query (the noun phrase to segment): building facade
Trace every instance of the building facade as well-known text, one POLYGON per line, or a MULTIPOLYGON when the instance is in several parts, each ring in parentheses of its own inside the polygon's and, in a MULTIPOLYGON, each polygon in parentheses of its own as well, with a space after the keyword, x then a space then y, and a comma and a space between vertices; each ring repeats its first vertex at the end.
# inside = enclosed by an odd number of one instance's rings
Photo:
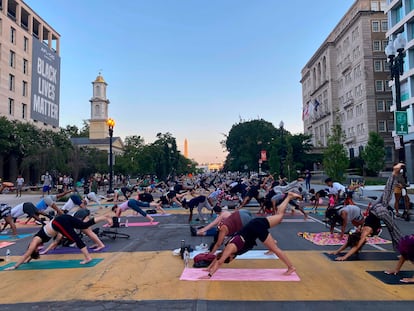
POLYGON ((12 120, 32 123, 41 129, 58 130, 59 126, 59 101, 60 79, 60 35, 28 6, 21 0, 0 0, 0 115, 12 120))
MULTIPOLYGON (((388 0, 385 12, 386 12, 388 19, 389 29, 386 34, 387 39, 395 40, 398 34, 401 34, 406 39, 407 43, 405 48, 404 67, 403 65, 404 73, 400 78, 401 92, 401 105, 403 109, 407 111, 408 123, 408 134, 403 135, 404 146, 409 180, 413 181, 414 177, 414 114, 413 110, 414 100, 414 0, 388 0)), ((394 92, 395 92, 394 83, 390 82, 394 92)), ((396 106, 394 104, 391 110, 396 110, 396 106)))
POLYGON ((385 142, 386 154, 386 166, 390 168, 396 156, 392 134, 394 127, 393 115, 390 109, 392 105, 392 92, 388 85, 389 71, 387 60, 384 52, 387 42, 385 34, 388 30, 387 16, 383 13, 386 1, 357 0, 344 16, 304 67, 301 73, 304 133, 312 136, 312 142, 316 149, 323 150, 327 145, 327 141, 333 125, 339 123, 345 134, 344 144, 350 159, 358 157, 368 142, 370 132, 378 132, 385 142))

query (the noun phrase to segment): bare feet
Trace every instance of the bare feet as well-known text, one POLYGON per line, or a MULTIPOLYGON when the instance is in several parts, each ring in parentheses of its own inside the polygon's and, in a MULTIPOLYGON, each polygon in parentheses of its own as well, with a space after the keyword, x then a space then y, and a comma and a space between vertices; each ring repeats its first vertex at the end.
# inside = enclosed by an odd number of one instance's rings
POLYGON ((412 278, 404 278, 400 280, 400 282, 407 283, 414 283, 414 277, 412 278))
POLYGON ((99 246, 93 249, 94 252, 97 252, 104 249, 105 247, 105 245, 101 245, 103 246, 99 246))
POLYGON ((89 257, 84 260, 79 263, 83 265, 88 263, 92 261, 92 259, 93 258, 89 257))
POLYGON ((297 270, 294 268, 296 267, 292 266, 288 268, 286 272, 283 273, 283 275, 290 275, 297 270))

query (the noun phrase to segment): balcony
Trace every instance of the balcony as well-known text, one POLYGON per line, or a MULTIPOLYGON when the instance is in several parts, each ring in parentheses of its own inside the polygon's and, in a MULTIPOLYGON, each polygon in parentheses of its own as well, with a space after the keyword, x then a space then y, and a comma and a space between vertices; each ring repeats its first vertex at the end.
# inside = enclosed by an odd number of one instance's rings
POLYGON ((353 98, 349 98, 345 100, 343 104, 343 107, 346 108, 347 108, 354 104, 354 100, 353 98))

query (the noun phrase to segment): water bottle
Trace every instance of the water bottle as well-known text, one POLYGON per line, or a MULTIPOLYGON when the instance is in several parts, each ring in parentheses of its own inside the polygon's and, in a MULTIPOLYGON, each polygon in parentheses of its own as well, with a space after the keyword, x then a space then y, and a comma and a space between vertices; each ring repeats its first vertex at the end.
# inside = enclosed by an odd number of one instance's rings
POLYGON ((185 240, 181 240, 181 249, 184 249, 185 245, 185 240))
POLYGON ((187 248, 185 248, 184 255, 183 255, 185 267, 188 267, 189 263, 190 256, 189 252, 187 248))
POLYGON ((10 260, 11 253, 10 249, 7 249, 6 252, 6 261, 9 262, 10 260))

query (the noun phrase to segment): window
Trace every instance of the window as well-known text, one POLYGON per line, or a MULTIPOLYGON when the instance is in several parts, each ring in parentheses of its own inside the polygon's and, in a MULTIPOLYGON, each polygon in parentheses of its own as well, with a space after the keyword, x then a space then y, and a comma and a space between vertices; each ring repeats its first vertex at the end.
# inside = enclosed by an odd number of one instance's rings
POLYGON ((385 48, 386 48, 388 44, 388 40, 383 40, 382 43, 382 48, 385 52, 385 48))
POLYGON ((10 42, 14 44, 16 44, 16 29, 15 29, 12 27, 11 26, 10 33, 10 42))
POLYGON ((390 82, 392 81, 385 81, 385 91, 392 91, 392 88, 390 86, 390 82))
POLYGON ((15 65, 16 55, 14 51, 10 51, 10 56, 9 63, 10 67, 11 67, 15 68, 15 65))
POLYGON ((374 71, 377 72, 382 72, 382 60, 374 60, 374 71))
POLYGON ((386 132, 386 121, 383 120, 379 120, 378 123, 378 131, 381 132, 386 132))
POLYGON ((387 120, 387 127, 389 132, 392 132, 394 129, 394 120, 387 120))
POLYGON ((27 75, 28 73, 28 60, 24 59, 23 60, 23 73, 27 75))
POLYGON ((378 21, 372 21, 372 32, 380 32, 380 22, 378 21))
POLYGON ((384 100, 377 100, 377 112, 384 112, 385 110, 385 105, 384 100))
POLYGON ((388 30, 388 21, 386 20, 382 20, 381 23, 381 31, 383 32, 387 32, 388 30))
POLYGON ((371 10, 374 11, 379 11, 379 5, 378 1, 371 1, 371 10))
POLYGON ((22 103, 22 119, 26 119, 27 117, 27 105, 24 103, 22 103))
POLYGON ((27 52, 28 52, 29 44, 29 39, 26 37, 24 37, 24 51, 27 52))
POLYGON ((352 160, 355 156, 354 151, 354 148, 349 148, 349 156, 352 160))
POLYGON ((14 115, 14 99, 10 98, 9 97, 8 104, 9 115, 14 115))
POLYGON ((376 80, 375 83, 375 91, 379 92, 383 92, 384 90, 384 84, 383 80, 376 80))
POLYGON ((389 64, 388 60, 384 60, 383 63, 383 67, 385 72, 389 72, 390 70, 390 62, 389 64))
POLYGON ((391 108, 392 104, 393 106, 393 101, 391 100, 386 100, 386 106, 385 108, 387 112, 390 112, 391 108))
POLYGON ((9 89, 10 91, 14 91, 15 87, 15 76, 11 74, 9 74, 9 89))
POLYGON ((22 96, 25 96, 26 98, 28 91, 27 93, 28 88, 28 84, 27 81, 23 81, 22 84, 22 96))
POLYGON ((374 40, 373 43, 373 51, 381 51, 381 41, 377 40, 374 40))

